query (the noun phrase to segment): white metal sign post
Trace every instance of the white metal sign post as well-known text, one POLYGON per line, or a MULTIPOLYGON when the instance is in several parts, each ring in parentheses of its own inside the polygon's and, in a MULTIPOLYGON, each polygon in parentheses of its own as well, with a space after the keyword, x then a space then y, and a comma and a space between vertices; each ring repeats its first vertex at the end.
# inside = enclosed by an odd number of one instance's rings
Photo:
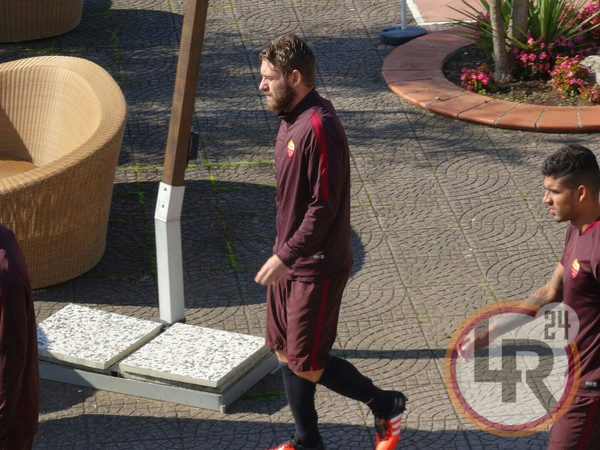
POLYGON ((155 233, 160 320, 168 324, 185 321, 185 317, 181 231, 181 212, 183 203, 185 170, 187 165, 189 146, 193 116, 208 4, 208 0, 188 0, 186 3, 170 122, 165 155, 163 174, 159 189, 155 214, 155 233))

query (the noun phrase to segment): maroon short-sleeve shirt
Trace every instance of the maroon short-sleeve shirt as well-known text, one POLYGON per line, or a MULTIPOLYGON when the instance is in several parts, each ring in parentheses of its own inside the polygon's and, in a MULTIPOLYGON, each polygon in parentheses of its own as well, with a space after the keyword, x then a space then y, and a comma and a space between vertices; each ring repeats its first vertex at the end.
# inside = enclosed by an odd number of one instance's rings
POLYGON ((586 383, 596 382, 600 385, 600 218, 594 222, 582 233, 571 224, 567 230, 564 251, 560 262, 564 266, 563 283, 563 301, 576 312, 580 327, 579 332, 575 339, 581 362, 581 379, 578 395, 600 397, 600 389, 592 389, 586 388, 586 383))

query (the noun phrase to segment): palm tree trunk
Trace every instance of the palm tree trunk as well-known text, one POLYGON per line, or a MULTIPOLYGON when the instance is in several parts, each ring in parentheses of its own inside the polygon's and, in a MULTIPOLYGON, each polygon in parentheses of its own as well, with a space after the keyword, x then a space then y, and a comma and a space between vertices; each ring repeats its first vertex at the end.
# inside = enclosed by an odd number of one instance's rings
POLYGON ((504 22, 501 10, 501 0, 492 0, 490 3, 490 19, 492 27, 493 55, 495 68, 494 73, 494 80, 500 84, 512 81, 512 69, 506 44, 506 35, 504 27, 504 22))
POLYGON ((509 37, 520 42, 525 42, 527 38, 526 33, 528 29, 528 12, 529 0, 513 0, 512 21, 509 33, 509 37))

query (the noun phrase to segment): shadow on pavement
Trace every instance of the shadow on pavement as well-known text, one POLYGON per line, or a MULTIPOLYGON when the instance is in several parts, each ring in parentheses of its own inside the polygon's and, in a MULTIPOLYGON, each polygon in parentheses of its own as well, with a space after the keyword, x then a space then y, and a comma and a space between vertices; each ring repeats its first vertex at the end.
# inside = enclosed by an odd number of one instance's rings
MULTIPOLYGON (((187 180, 181 224, 183 249, 186 308, 211 308, 244 304, 264 303, 264 287, 255 284, 252 278, 271 254, 275 231, 275 187, 251 183, 211 180, 187 180)), ((158 304, 156 289, 156 263, 154 229, 154 213, 158 183, 153 182, 115 184, 105 255, 97 266, 87 273, 71 281, 36 291, 36 301, 50 300, 83 304, 108 303, 114 305, 134 305, 145 306, 158 304)), ((364 250, 358 235, 352 229, 351 238, 354 255, 353 273, 361 269, 364 258, 364 250)))
MULTIPOLYGON (((117 9, 105 0, 85 0, 81 24, 71 32, 52 38, 15 44, 4 44, 0 52, 0 62, 47 54, 73 56, 89 59, 106 69, 119 83, 128 103, 128 123, 119 165, 158 166, 162 164, 177 65, 178 49, 183 19, 181 14, 147 9, 117 9)), ((260 160, 272 147, 277 120, 276 115, 266 110, 258 86, 260 79, 258 54, 265 43, 274 36, 265 31, 264 42, 239 43, 239 32, 215 32, 222 24, 222 17, 209 7, 197 95, 195 130, 199 132, 211 163, 260 160)), ((381 68, 385 57, 393 48, 369 39, 363 28, 342 38, 321 33, 309 40, 318 58, 317 88, 331 86, 340 91, 359 90, 366 100, 371 94, 375 98, 389 91, 381 75, 381 68)), ((374 107, 372 113, 381 116, 370 120, 363 120, 369 109, 365 104, 358 110, 337 104, 343 122, 354 126, 347 130, 352 147, 364 147, 374 151, 385 161, 386 153, 390 151, 388 139, 390 135, 400 135, 398 121, 390 111, 378 111, 374 107)), ((423 145, 450 149, 459 144, 466 126, 459 122, 450 126, 435 126, 435 119, 426 116, 417 125, 425 128, 423 145)), ((231 10, 231 21, 235 20, 239 11, 231 10)), ((282 14, 288 11, 285 6, 280 6, 282 14)), ((408 159, 418 167, 419 161, 408 159)), ((398 147, 403 147, 399 137, 398 147)))
POLYGON ((423 358, 428 359, 434 358, 437 359, 443 359, 446 355, 446 349, 430 349, 424 348, 422 349, 409 349, 405 350, 401 349, 395 350, 387 350, 383 349, 379 350, 362 350, 344 349, 343 351, 334 349, 334 353, 342 354, 344 358, 353 359, 369 359, 406 360, 415 360, 423 358))
MULTIPOLYGON (((131 449, 159 449, 190 448, 202 450, 222 449, 241 450, 262 450, 273 447, 288 439, 294 430, 292 424, 263 421, 247 421, 240 417, 223 416, 215 419, 203 419, 147 416, 130 417, 125 414, 90 414, 73 417, 66 417, 42 423, 34 447, 38 449, 51 448, 75 448, 98 449, 116 448, 131 449)), ((516 438, 498 437, 476 429, 435 431, 419 430, 410 427, 410 415, 408 415, 399 446, 403 449, 451 449, 474 448, 497 449, 516 449, 539 448, 540 439, 531 447, 530 437, 516 438)), ((373 449, 375 430, 361 425, 348 425, 336 423, 320 423, 320 430, 327 450, 360 450, 373 449)))

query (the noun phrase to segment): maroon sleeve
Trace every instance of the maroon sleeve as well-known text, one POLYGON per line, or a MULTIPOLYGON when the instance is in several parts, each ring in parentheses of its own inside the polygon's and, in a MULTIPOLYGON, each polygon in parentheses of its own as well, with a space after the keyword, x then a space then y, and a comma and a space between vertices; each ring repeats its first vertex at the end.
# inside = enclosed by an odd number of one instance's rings
POLYGON ((298 258, 314 255, 320 251, 328 234, 332 231, 331 226, 337 213, 340 203, 340 194, 343 184, 348 182, 349 176, 344 169, 344 160, 346 151, 344 141, 333 120, 324 123, 316 111, 310 118, 311 126, 307 134, 303 151, 307 161, 307 174, 311 191, 311 201, 300 225, 296 231, 286 244, 276 254, 286 266, 291 267, 298 258))
POLYGON ((28 321, 27 312, 27 296, 29 295, 20 270, 26 263, 12 232, 4 228, 0 232, 0 247, 6 250, 8 258, 8 270, 0 270, 0 439, 6 434, 9 424, 17 406, 18 395, 20 391, 27 359, 28 340, 27 325, 28 321))

